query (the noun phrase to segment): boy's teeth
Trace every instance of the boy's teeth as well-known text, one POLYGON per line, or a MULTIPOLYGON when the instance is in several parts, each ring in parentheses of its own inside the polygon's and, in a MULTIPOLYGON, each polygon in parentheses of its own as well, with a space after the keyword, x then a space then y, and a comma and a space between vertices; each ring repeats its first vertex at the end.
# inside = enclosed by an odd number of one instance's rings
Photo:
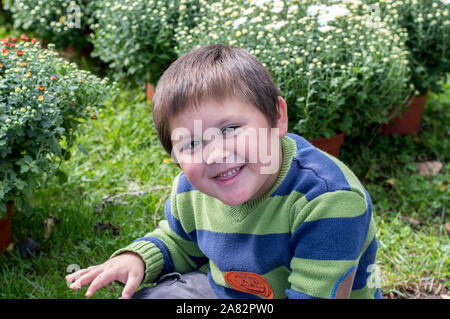
POLYGON ((240 170, 240 167, 236 167, 238 168, 235 168, 229 171, 222 174, 219 174, 220 177, 226 177, 231 175, 240 170))

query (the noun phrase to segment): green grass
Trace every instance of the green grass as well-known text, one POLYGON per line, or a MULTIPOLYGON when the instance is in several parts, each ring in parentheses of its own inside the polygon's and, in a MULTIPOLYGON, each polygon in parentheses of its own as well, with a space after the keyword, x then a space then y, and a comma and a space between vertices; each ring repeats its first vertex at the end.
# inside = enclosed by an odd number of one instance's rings
MULTIPOLYGON (((82 147, 74 146, 72 158, 61 165, 61 170, 68 175, 67 181, 53 177, 45 188, 37 191, 32 214, 17 210, 13 218, 14 251, 0 255, 0 298, 84 298, 86 287, 74 292, 67 287, 64 277, 70 273, 69 265, 75 264, 83 268, 103 262, 117 249, 152 230, 163 216, 163 205, 173 178, 179 171, 176 164, 164 162, 168 157, 160 145, 153 125, 150 106, 145 100, 143 89, 124 89, 116 101, 109 101, 105 110, 98 120, 88 122, 77 141, 82 147), (21 238, 31 238, 39 244, 42 254, 33 258, 22 258, 17 247, 21 238), (44 221, 53 218, 55 224, 48 239, 44 235, 44 221), (95 224, 120 226, 118 234, 112 229, 96 230, 95 224)), ((357 173, 372 196, 378 231, 379 250, 377 263, 380 267, 382 292, 387 297, 417 297, 421 294, 443 293, 444 287, 450 287, 449 263, 450 243, 443 224, 448 221, 450 165, 448 161, 450 156, 448 136, 449 128, 450 85, 447 85, 445 94, 432 95, 426 106, 422 132, 416 137, 391 136, 348 138, 343 148, 341 158, 357 173), (415 163, 427 160, 439 160, 445 165, 437 176, 423 176, 418 174, 415 163), (403 217, 410 217, 421 221, 419 226, 413 225, 403 217)), ((96 292, 95 298, 116 298, 120 296, 121 285, 114 283, 96 292)))

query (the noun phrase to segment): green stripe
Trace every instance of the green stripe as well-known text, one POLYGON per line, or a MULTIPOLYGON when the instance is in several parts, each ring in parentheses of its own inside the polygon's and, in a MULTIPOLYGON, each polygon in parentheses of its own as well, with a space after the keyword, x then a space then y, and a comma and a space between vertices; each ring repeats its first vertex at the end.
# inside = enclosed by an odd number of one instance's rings
POLYGON ((373 216, 372 216, 369 227, 368 233, 366 239, 361 255, 362 256, 368 247, 372 242, 374 238, 376 235, 376 225, 373 216))
POLYGON ((280 266, 265 274, 263 276, 269 283, 274 293, 274 299, 284 299, 287 297, 285 293, 286 289, 290 288, 290 285, 287 279, 292 272, 284 266, 280 266))
POLYGON ((376 287, 372 288, 366 287, 356 290, 352 290, 351 294, 350 295, 350 299, 374 299, 374 296, 376 291, 376 287))
POLYGON ((342 191, 338 191, 325 193, 307 203, 306 199, 301 199, 294 204, 296 215, 292 223, 292 232, 294 232, 302 222, 308 221, 309 222, 325 218, 350 218, 359 216, 365 213, 367 208, 364 198, 358 193, 351 191, 340 190, 342 191))
POLYGON ((180 202, 192 203, 192 207, 183 207, 184 212, 189 211, 193 211, 194 217, 183 217, 182 224, 186 234, 196 230, 208 230, 216 232, 227 233, 260 234, 268 234, 290 232, 289 221, 290 221, 291 209, 297 199, 296 196, 278 196, 268 199, 261 203, 261 209, 258 208, 248 214, 246 218, 240 222, 236 222, 233 216, 223 210, 224 204, 217 200, 206 200, 204 197, 196 196, 191 192, 178 195, 180 202))
POLYGON ((338 260, 334 261, 326 260, 319 260, 305 259, 294 257, 291 262, 291 266, 292 272, 288 279, 291 284, 293 289, 312 296, 323 298, 330 298, 333 289, 338 279, 348 271, 352 266, 357 265, 358 261, 356 260, 338 260))

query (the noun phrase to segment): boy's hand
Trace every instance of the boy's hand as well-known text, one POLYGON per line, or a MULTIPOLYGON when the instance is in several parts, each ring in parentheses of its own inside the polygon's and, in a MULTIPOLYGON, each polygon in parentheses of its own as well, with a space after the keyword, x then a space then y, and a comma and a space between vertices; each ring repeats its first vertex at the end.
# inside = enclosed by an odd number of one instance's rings
POLYGON ((126 252, 109 260, 102 264, 82 269, 65 277, 67 281, 73 282, 70 288, 73 289, 78 289, 86 284, 91 283, 86 293, 86 297, 91 297, 98 289, 107 285, 113 281, 117 281, 122 282, 125 286, 122 292, 122 298, 127 299, 131 298, 131 297, 139 286, 144 277, 145 265, 141 257, 133 252, 126 252))

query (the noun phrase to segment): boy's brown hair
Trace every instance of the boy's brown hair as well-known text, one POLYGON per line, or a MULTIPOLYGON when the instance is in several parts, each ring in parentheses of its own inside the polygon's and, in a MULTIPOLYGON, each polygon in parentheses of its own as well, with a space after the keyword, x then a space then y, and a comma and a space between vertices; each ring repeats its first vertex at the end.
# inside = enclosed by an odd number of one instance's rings
POLYGON ((276 123, 279 91, 270 74, 258 60, 244 49, 222 44, 215 44, 201 47, 193 50, 179 57, 163 74, 158 82, 152 102, 153 116, 159 139, 167 152, 171 154, 172 148, 171 133, 169 127, 169 120, 183 110, 192 106, 197 107, 203 98, 212 97, 222 99, 229 97, 240 97, 244 102, 255 106, 266 116, 268 123, 274 127, 276 123))

